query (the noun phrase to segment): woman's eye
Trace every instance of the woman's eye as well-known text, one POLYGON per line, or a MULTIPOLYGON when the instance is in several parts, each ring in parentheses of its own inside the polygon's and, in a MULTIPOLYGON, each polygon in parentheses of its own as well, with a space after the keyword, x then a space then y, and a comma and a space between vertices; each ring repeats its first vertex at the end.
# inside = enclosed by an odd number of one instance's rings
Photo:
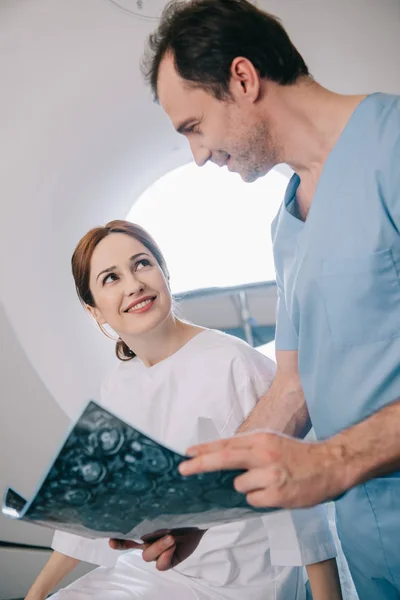
POLYGON ((106 276, 103 280, 103 285, 112 282, 113 280, 114 282, 117 277, 114 273, 110 273, 110 274, 106 276))
POLYGON ((140 270, 142 268, 146 266, 150 266, 151 264, 149 260, 145 259, 140 259, 136 264, 136 270, 140 270))

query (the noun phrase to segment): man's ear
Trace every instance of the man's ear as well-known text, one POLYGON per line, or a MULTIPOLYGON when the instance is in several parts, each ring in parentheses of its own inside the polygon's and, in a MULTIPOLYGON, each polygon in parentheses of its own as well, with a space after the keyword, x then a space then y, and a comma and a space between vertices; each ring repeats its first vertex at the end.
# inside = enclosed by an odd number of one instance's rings
POLYGON ((260 76, 258 72, 251 61, 244 57, 236 57, 232 62, 230 72, 231 72, 230 87, 230 93, 236 101, 247 100, 254 102, 258 100, 261 93, 261 85, 260 76))
POLYGON ((86 309, 97 322, 99 325, 103 325, 107 323, 107 322, 104 318, 100 310, 96 307, 91 306, 87 304, 86 305, 86 309))

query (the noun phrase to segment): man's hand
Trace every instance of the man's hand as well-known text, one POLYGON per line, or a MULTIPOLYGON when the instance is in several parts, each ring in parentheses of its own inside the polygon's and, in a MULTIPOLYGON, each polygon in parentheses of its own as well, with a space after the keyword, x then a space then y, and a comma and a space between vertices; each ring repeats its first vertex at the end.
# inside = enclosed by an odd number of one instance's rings
POLYGON ((142 537, 144 544, 128 540, 121 540, 111 539, 109 543, 113 549, 121 550, 138 549, 143 550, 142 558, 147 562, 156 561, 156 568, 160 571, 165 571, 176 566, 190 556, 198 546, 206 530, 202 530, 195 528, 183 528, 167 531, 169 532, 157 532, 142 537))
POLYGON ((305 442, 280 434, 269 432, 255 432, 189 448, 188 453, 196 458, 181 463, 178 470, 185 476, 197 473, 227 469, 245 469, 245 473, 238 476, 234 483, 236 491, 246 494, 247 502, 257 507, 272 507, 295 508, 312 506, 339 496, 347 489, 343 453, 339 444, 334 444, 330 441, 324 442, 305 442))

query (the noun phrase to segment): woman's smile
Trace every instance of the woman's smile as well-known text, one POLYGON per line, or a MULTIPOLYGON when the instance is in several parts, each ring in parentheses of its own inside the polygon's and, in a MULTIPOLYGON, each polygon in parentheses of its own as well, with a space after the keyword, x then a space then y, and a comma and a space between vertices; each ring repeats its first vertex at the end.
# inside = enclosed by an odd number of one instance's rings
POLYGON ((124 312, 131 314, 133 313, 140 314, 149 311, 152 307, 157 297, 153 296, 151 297, 144 298, 131 304, 124 312))

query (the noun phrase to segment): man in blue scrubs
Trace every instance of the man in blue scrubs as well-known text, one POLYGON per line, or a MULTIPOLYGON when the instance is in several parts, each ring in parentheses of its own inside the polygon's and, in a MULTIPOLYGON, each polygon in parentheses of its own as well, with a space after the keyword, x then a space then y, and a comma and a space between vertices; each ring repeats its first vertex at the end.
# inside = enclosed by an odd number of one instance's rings
POLYGON ((289 164, 295 172, 272 228, 278 291, 276 343, 278 370, 273 386, 240 429, 244 432, 262 428, 277 432, 250 433, 192 449, 195 458, 180 467, 184 475, 223 468, 241 468, 247 471, 236 479, 236 487, 256 506, 306 507, 335 497, 340 537, 361 600, 392 600, 400 598, 400 151, 400 96, 381 94, 350 96, 335 94, 316 83, 309 74, 306 64, 277 20, 243 0, 196 0, 170 7, 150 41, 145 71, 156 97, 178 132, 186 136, 199 167, 210 160, 240 174, 245 181, 253 181, 281 162, 289 164), (319 439, 315 444, 299 441, 310 428, 310 419, 319 439))

